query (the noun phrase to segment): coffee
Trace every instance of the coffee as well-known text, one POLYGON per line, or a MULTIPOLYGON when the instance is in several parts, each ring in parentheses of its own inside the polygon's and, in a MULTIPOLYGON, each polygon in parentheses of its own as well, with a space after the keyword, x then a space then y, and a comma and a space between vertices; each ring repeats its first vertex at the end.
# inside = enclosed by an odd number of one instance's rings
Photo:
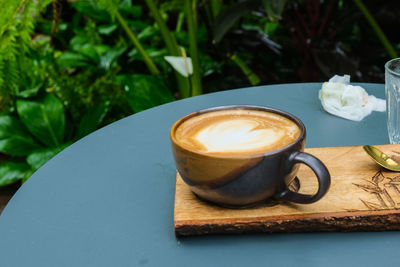
POLYGON ((266 107, 254 106, 241 106, 237 105, 216 107, 191 113, 179 119, 171 128, 170 135, 172 150, 177 169, 181 178, 199 198, 229 207, 243 207, 261 202, 271 198, 281 199, 298 203, 312 203, 319 200, 329 190, 330 178, 329 172, 322 162, 313 156, 304 152, 306 133, 305 125, 297 118, 286 112, 266 107), (309 166, 316 175, 318 182, 318 191, 313 195, 302 194, 290 190, 288 186, 295 178, 300 162, 309 166))
POLYGON ((205 153, 210 155, 233 156, 246 156, 270 152, 286 146, 294 142, 300 135, 301 131, 298 125, 290 119, 276 113, 261 110, 240 108, 241 109, 233 109, 219 110, 203 113, 189 118, 181 123, 176 129, 174 133, 176 141, 185 148, 195 152, 205 153))

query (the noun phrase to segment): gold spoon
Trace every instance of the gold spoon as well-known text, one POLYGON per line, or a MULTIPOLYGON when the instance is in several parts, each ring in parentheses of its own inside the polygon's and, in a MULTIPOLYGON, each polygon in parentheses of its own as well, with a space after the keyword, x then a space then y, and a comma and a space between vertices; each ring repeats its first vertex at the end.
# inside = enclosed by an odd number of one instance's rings
POLYGON ((400 172, 400 164, 383 152, 375 147, 368 145, 364 145, 363 147, 367 154, 378 164, 386 169, 397 172, 400 172))

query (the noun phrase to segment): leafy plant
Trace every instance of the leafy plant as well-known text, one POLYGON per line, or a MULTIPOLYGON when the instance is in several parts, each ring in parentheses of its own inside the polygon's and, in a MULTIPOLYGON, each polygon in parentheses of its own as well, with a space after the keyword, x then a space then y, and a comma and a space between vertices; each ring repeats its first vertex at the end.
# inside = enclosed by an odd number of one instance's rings
POLYGON ((85 114, 80 121, 78 129, 73 138, 67 139, 66 114, 61 101, 52 94, 46 94, 43 96, 39 96, 34 99, 18 99, 16 102, 16 109, 18 117, 7 115, 0 115, 0 152, 10 155, 10 159, 1 163, 0 172, 7 172, 4 178, 0 180, 0 185, 5 185, 17 181, 22 177, 24 181, 35 171, 51 158, 73 142, 94 130, 99 126, 107 111, 107 106, 99 106, 85 114))
POLYGON ((172 93, 164 83, 161 77, 156 76, 144 75, 122 75, 117 78, 124 84, 128 102, 130 106, 134 112, 139 112, 146 109, 168 102, 170 102, 174 100, 172 93))
POLYGON ((2 14, 0 18, 0 109, 6 107, 12 100, 13 96, 17 93, 18 87, 18 82, 21 72, 23 72, 22 66, 27 59, 25 56, 28 51, 31 39, 34 29, 35 16, 51 1, 49 0, 35 2, 31 0, 20 0, 12 1, 0 0, 0 5, 2 8, 2 14))
POLYGON ((18 0, 12 1, 0 0, 2 11, 0 18, 0 153, 6 155, 6 160, 0 163, 0 185, 9 184, 21 178, 25 180, 44 163, 68 145, 98 128, 133 113, 175 100, 201 94, 252 85, 305 81, 323 81, 336 72, 352 74, 352 80, 383 83, 383 63, 400 50, 400 40, 395 29, 399 3, 393 0, 382 2, 364 1, 320 0, 230 0, 226 1, 216 0, 200 1, 192 0, 142 1, 120 0, 18 0), (365 26, 363 15, 373 26, 365 26), (368 10, 375 10, 373 17, 368 10))
POLYGON ((129 27, 127 23, 120 13, 118 9, 118 5, 120 1, 116 0, 98 0, 97 2, 100 7, 102 7, 110 13, 112 19, 116 18, 124 30, 131 41, 142 56, 144 61, 146 64, 148 68, 151 73, 156 75, 160 74, 160 72, 148 54, 144 49, 137 37, 129 27))

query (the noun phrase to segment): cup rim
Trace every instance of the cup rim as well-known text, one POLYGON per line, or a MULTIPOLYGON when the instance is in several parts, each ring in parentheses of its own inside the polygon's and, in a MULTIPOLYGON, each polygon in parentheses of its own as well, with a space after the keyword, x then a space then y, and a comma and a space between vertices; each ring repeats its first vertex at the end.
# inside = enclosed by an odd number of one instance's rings
POLYGON ((223 106, 218 106, 204 109, 192 112, 182 117, 176 121, 173 125, 170 130, 170 139, 173 145, 177 146, 182 150, 188 151, 194 154, 200 155, 206 157, 232 159, 245 159, 258 158, 262 156, 269 156, 278 154, 295 146, 305 138, 306 134, 306 128, 302 121, 298 118, 292 114, 285 111, 269 107, 253 105, 227 105, 223 106), (174 133, 180 124, 189 119, 195 116, 206 113, 216 111, 225 110, 229 110, 231 109, 245 109, 258 110, 275 113, 283 116, 291 120, 297 124, 300 128, 301 132, 298 138, 289 144, 285 146, 275 150, 263 153, 260 153, 252 155, 212 155, 207 153, 194 150, 184 147, 178 143, 175 137, 174 133))
POLYGON ((397 61, 399 61, 400 63, 400 56, 399 58, 395 58, 390 60, 387 62, 386 62, 385 66, 386 72, 387 70, 390 74, 395 76, 400 77, 400 72, 393 71, 393 70, 389 68, 389 66, 392 62, 397 61))

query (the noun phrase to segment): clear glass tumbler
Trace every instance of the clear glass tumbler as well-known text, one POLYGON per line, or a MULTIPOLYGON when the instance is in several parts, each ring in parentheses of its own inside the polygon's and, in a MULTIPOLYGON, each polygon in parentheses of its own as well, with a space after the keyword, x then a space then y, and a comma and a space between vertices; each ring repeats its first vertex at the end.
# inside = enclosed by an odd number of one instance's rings
POLYGON ((386 96, 387 118, 387 124, 389 139, 391 144, 400 144, 400 58, 396 58, 389 61, 385 64, 385 88, 386 96))

